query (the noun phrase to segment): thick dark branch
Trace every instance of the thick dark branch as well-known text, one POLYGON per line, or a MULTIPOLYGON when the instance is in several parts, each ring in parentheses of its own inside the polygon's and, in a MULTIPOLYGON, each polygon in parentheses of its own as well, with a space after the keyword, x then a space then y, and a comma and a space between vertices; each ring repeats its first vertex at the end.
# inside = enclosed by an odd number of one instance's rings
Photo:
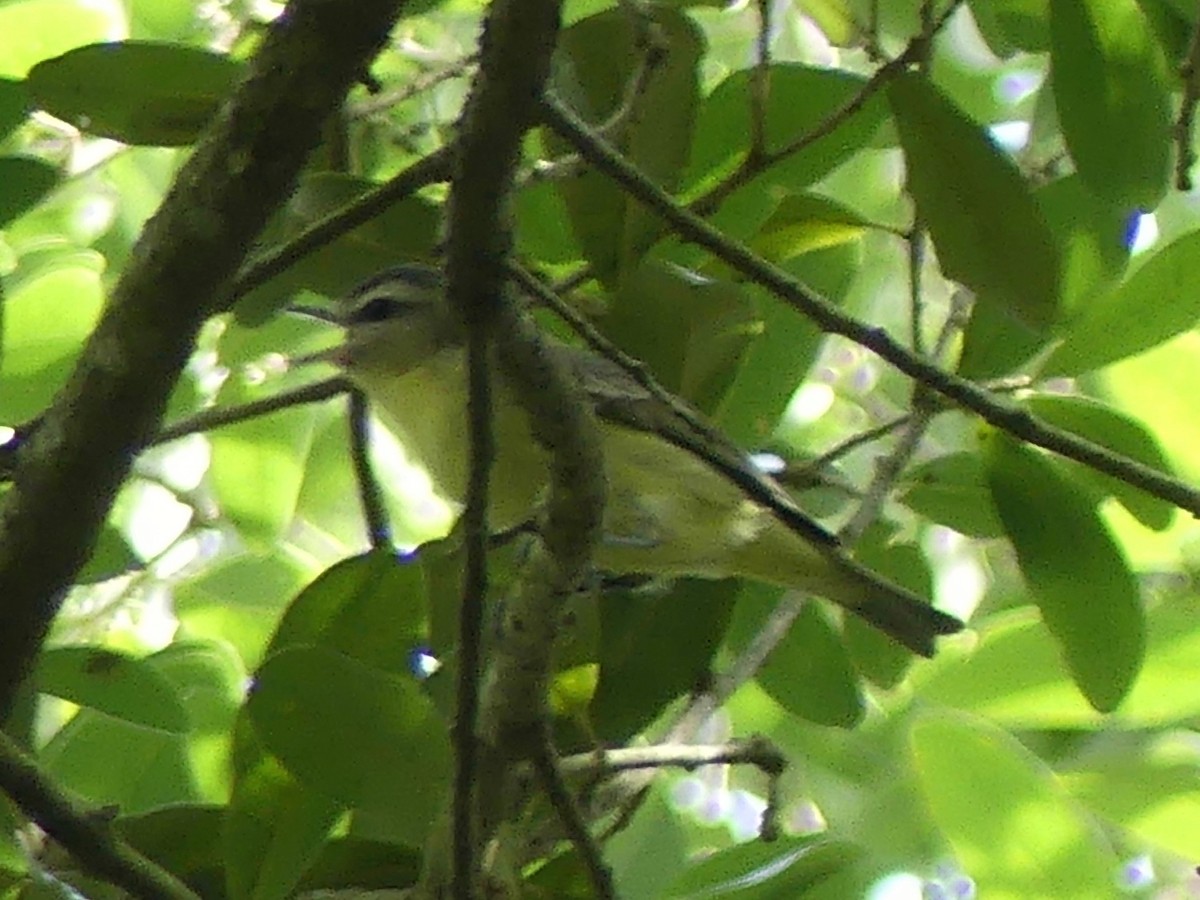
POLYGON ((294 0, 274 25, 243 84, 180 173, 161 209, 147 224, 102 319, 84 351, 75 372, 21 455, 13 486, 0 513, 0 719, 7 709, 61 602, 62 595, 84 559, 136 452, 150 439, 203 320, 224 307, 231 281, 250 243, 291 188, 306 157, 319 140, 323 124, 384 43, 403 0, 358 0, 349 16, 343 0, 294 0))

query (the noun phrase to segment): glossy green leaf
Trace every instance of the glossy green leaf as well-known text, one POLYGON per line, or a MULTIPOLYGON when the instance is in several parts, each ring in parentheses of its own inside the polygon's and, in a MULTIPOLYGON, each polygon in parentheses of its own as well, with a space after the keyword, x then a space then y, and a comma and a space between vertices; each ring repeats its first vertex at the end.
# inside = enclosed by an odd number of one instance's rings
POLYGON ((97 646, 70 646, 47 649, 40 655, 34 671, 39 690, 100 711, 127 722, 172 733, 180 733, 189 729, 188 719, 174 686, 152 665, 144 661, 97 646))
MULTIPOLYGON (((1030 610, 1019 610, 988 620, 980 635, 980 646, 968 657, 945 654, 919 672, 913 689, 922 700, 976 713, 1010 729, 1100 729, 1106 721, 1078 691, 1054 641, 1030 610)), ((1186 721, 1200 712, 1200 698, 1191 687, 1200 670, 1200 598, 1192 595, 1168 598, 1148 613, 1146 661, 1118 711, 1125 726, 1149 729, 1186 721)))
POLYGON ((1065 333, 1065 339, 1049 358, 1043 370, 1044 375, 1075 375, 1101 368, 1113 362, 1148 350, 1195 326, 1200 319, 1200 294, 1193 289, 1200 275, 1200 231, 1193 231, 1158 249, 1113 292, 1097 301, 1076 320, 1065 333))
MULTIPOLYGON (((643 51, 633 23, 622 9, 609 9, 575 23, 561 33, 556 55, 553 79, 555 90, 589 122, 598 125, 620 112, 619 125, 605 136, 646 175, 669 192, 675 189, 687 160, 699 91, 697 68, 703 48, 698 27, 683 13, 661 7, 650 13, 656 37, 664 52, 651 69, 627 110, 622 108, 631 81, 643 61, 643 51)), ((560 183, 559 187, 576 239, 602 281, 613 284, 619 274, 636 266, 645 252, 662 235, 663 223, 606 178, 591 171, 560 183)), ((547 136, 548 146, 557 153, 568 149, 557 138, 547 136)))
POLYGON ((174 592, 175 613, 189 634, 227 643, 235 649, 248 668, 254 668, 263 656, 277 622, 295 595, 318 574, 311 564, 287 554, 260 556, 245 554, 214 565, 199 575, 180 584, 174 592))
POLYGON ((40 107, 90 134, 136 145, 180 146, 194 143, 242 75, 243 66, 228 56, 181 44, 129 41, 98 44, 80 48, 33 66, 26 81, 31 95, 40 107))
POLYGON ((1166 63, 1160 48, 1136 0, 1050 0, 1052 83, 1063 134, 1079 173, 1093 193, 1127 207, 1148 210, 1156 206, 1166 192, 1171 136, 1171 110, 1167 88, 1166 63))
POLYGON ((1059 316, 1059 249, 1052 233, 1019 171, 976 124, 965 117, 956 107, 919 75, 906 75, 891 82, 887 89, 908 167, 907 186, 916 203, 918 216, 933 238, 943 272, 977 292, 979 303, 995 303, 1036 331, 1048 328, 1059 316))
POLYGON ((803 836, 771 842, 745 843, 710 855, 695 864, 672 885, 665 897, 676 898, 710 897, 743 900, 775 900, 806 896, 808 891, 828 880, 841 871, 851 867, 862 855, 862 850, 845 841, 831 840, 823 836, 803 836))
POLYGON ((1080 176, 1073 174, 1040 186, 1035 193, 1035 198, 1063 250, 1061 295, 1065 317, 1086 311, 1087 306, 1120 277, 1130 257, 1128 234, 1132 210, 1128 207, 1096 196, 1089 191, 1080 176))
MULTIPOLYGON (((757 322, 742 361, 715 414, 716 422, 736 441, 748 448, 762 447, 770 441, 797 389, 812 369, 825 342, 826 335, 812 322, 775 296, 757 286, 745 285, 743 291, 757 301, 757 322)), ((835 303, 843 302, 863 259, 862 243, 858 240, 812 250, 782 261, 781 267, 835 303)))
POLYGON ((810 601, 806 604, 794 623, 759 670, 757 676, 758 684, 784 708, 796 716, 821 725, 851 728, 860 723, 865 711, 856 673, 844 644, 818 605, 810 601))
POLYGON ((1113 710, 1126 694, 1142 663, 1145 650, 1145 627, 1138 586, 1120 550, 1092 504, 1050 459, 995 432, 987 437, 988 480, 992 498, 1047 627, 1058 640, 1075 681, 1095 708, 1105 712, 1113 710))
POLYGON ((65 382, 84 341, 98 320, 104 299, 98 269, 64 257, 62 266, 49 266, 42 276, 21 283, 5 297, 3 354, 0 360, 0 422, 13 423, 24 422, 42 411, 65 382))
POLYGON ((1034 897, 1087 900, 1112 895, 1112 880, 1121 861, 1094 825, 1068 796, 1049 768, 1008 733, 979 719, 942 713, 926 715, 914 724, 910 738, 913 758, 928 807, 954 851, 955 859, 975 882, 980 896, 1002 900, 1023 900, 1034 897))
MULTIPOLYGON (((855 544, 854 555, 857 561, 921 597, 933 597, 934 584, 928 563, 919 547, 912 543, 893 542, 890 530, 878 525, 868 530, 855 544)), ((842 639, 855 669, 875 684, 890 689, 899 684, 913 664, 914 658, 911 652, 883 633, 854 616, 847 616, 842 623, 842 639)))
MULTIPOLYGON (((859 76, 838 70, 789 64, 776 64, 769 68, 770 90, 765 109, 765 148, 768 154, 785 153, 856 96, 865 81, 859 76)), ((721 82, 702 103, 696 125, 696 135, 686 182, 689 193, 697 193, 719 182, 745 159, 752 131, 750 94, 752 77, 749 69, 740 69, 721 82)), ((885 107, 878 99, 871 99, 854 115, 847 118, 832 131, 804 147, 785 154, 757 180, 764 184, 780 184, 795 192, 809 186, 868 144, 884 119, 885 107)))
POLYGON ((115 804, 126 815, 135 815, 169 804, 217 799, 202 794, 192 769, 185 723, 182 731, 171 731, 118 718, 99 710, 84 707, 60 729, 40 752, 39 760, 44 772, 67 791, 96 803, 115 804))
MULTIPOLYGON (((1156 438, 1142 423, 1116 408, 1088 398, 1058 394, 1034 394, 1023 401, 1032 413, 1052 426, 1074 433, 1121 455, 1168 474, 1175 474, 1156 438)), ((1105 495, 1112 495, 1145 526, 1164 531, 1174 519, 1174 506, 1121 480, 1079 465, 1076 469, 1080 475, 1098 485, 1105 495)))
POLYGON ((973 18, 988 45, 998 56, 1006 57, 1023 50, 1029 52, 1043 52, 1049 49, 1049 22, 1047 0, 975 0, 969 4, 973 18))
POLYGON ((330 650, 311 647, 291 647, 271 656, 259 671, 246 707, 265 746, 305 785, 354 807, 401 812, 415 834, 423 833, 442 806, 451 769, 447 727, 414 679, 391 675, 330 650))
POLYGON ((400 560, 391 550, 380 550, 343 560, 327 570, 302 592, 288 608, 271 642, 269 653, 302 644, 312 644, 335 650, 366 664, 396 674, 411 673, 411 655, 413 647, 427 639, 427 629, 422 568, 413 561, 400 560))

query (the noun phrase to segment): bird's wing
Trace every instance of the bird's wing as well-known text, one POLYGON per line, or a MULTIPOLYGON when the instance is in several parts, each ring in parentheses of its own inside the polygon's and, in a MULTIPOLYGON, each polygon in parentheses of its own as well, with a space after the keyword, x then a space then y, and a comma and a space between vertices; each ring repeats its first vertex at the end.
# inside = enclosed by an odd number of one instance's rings
POLYGON ((765 506, 790 529, 815 546, 836 552, 840 547, 838 538, 802 511, 787 492, 753 466, 745 453, 715 428, 704 426, 703 416, 687 407, 682 399, 674 398, 680 409, 687 408, 690 415, 685 415, 653 395, 626 370, 610 360, 579 348, 559 346, 562 359, 592 402, 597 413, 602 419, 636 430, 658 434, 665 440, 694 455, 741 488, 749 498, 765 506))

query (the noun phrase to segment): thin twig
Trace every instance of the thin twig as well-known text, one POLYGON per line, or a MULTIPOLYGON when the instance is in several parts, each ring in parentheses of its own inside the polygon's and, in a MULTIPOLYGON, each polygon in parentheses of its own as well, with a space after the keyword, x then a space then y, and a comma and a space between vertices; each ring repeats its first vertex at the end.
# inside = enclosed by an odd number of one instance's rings
POLYGON ((588 161, 626 188, 630 194, 665 218, 682 238, 705 248, 751 280, 766 287, 829 333, 839 334, 875 352, 899 370, 977 414, 1004 432, 1118 478, 1200 517, 1200 491, 1149 466, 1116 453, 1100 445, 1041 422, 1025 409, 999 401, 986 390, 911 353, 882 330, 849 317, 825 298, 698 217, 657 186, 606 143, 594 137, 576 115, 550 94, 543 101, 544 119, 549 126, 566 138, 588 161))
POLYGON ((453 145, 447 145, 426 156, 383 184, 326 216, 284 244, 254 258, 241 269, 230 290, 231 300, 242 297, 288 269, 302 259, 346 233, 368 222, 424 186, 445 180, 449 175, 455 149, 453 145))
POLYGON ((367 524, 369 540, 373 549, 388 548, 392 546, 390 526, 381 491, 370 460, 370 417, 368 401, 360 389, 352 389, 349 393, 350 452, 364 517, 367 524))
POLYGON ((720 183, 688 204, 688 209, 702 217, 713 213, 727 197, 769 168, 801 152, 832 133, 849 119, 862 110, 866 103, 896 76, 924 57, 929 40, 941 29, 962 0, 955 0, 945 14, 934 22, 931 32, 914 38, 900 55, 881 66, 852 98, 831 113, 814 128, 777 151, 765 149, 761 156, 749 151, 739 167, 720 183))
POLYGON ((350 390, 350 384, 345 378, 335 377, 235 406, 209 409, 175 422, 161 429, 143 445, 143 449, 164 444, 188 435, 210 431, 298 405, 325 401, 350 390))
POLYGON ((452 79, 465 75, 478 61, 478 54, 471 54, 438 69, 427 71, 405 82, 396 88, 364 99, 351 105, 348 118, 355 119, 364 118, 389 109, 452 79))
MULTIPOLYGON (((539 784, 546 795, 565 833, 578 852, 588 874, 593 896, 602 900, 615 900, 616 894, 611 871, 604 862, 597 842, 591 834, 581 811, 566 783, 554 750, 548 726, 531 759, 539 784)), ((595 754, 589 754, 594 766, 595 754)))

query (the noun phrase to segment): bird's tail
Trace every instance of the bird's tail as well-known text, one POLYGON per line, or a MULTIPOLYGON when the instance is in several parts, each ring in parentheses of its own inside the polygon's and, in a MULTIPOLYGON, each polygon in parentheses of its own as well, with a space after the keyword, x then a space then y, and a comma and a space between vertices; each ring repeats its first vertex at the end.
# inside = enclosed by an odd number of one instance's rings
POLYGON ((883 578, 869 569, 847 558, 830 560, 836 579, 836 587, 829 590, 827 598, 865 621, 916 653, 928 657, 933 655, 936 637, 960 631, 964 626, 961 621, 935 608, 919 596, 883 578))

